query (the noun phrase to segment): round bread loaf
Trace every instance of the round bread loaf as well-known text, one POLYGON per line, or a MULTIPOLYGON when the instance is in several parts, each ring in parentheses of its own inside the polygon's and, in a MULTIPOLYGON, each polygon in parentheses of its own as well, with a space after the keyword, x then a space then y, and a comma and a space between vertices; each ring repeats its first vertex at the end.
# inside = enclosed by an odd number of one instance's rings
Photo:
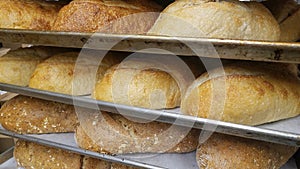
POLYGON ((204 143, 200 144, 197 150, 196 154, 196 158, 199 168, 208 169, 234 169, 238 168, 253 169, 279 169, 282 165, 286 163, 291 156, 295 153, 298 148, 284 145, 277 144, 243 138, 226 135, 218 134, 214 134, 204 143))
POLYGON ((98 32, 121 33, 136 33, 141 34, 147 32, 151 27, 155 21, 159 14, 161 7, 157 5, 154 1, 142 0, 116 0, 112 1, 102 0, 74 0, 69 4, 63 7, 60 11, 52 29, 53 30, 63 31, 86 32, 98 32))
POLYGON ((29 84, 29 80, 32 74, 38 63, 42 62, 45 59, 50 56, 51 56, 51 53, 49 53, 45 50, 44 49, 46 48, 40 48, 34 47, 36 48, 26 48, 22 49, 22 48, 16 50, 10 51, 6 54, 0 57, 0 81, 1 83, 5 83, 23 86, 27 86, 29 84))
POLYGON ((269 11, 262 4, 255 2, 241 2, 234 0, 222 0, 218 1, 212 0, 177 0, 166 8, 161 14, 149 32, 149 34, 173 36, 205 37, 208 38, 220 38, 237 39, 254 40, 277 41, 280 37, 280 31, 278 23, 269 11))
POLYGON ((107 70, 110 66, 120 62, 123 56, 116 54, 112 54, 110 53, 103 58, 105 59, 99 60, 99 58, 93 56, 93 54, 89 55, 89 53, 80 53, 80 58, 78 57, 79 53, 75 52, 68 52, 55 55, 46 60, 38 65, 32 75, 29 83, 29 87, 44 90, 60 93, 72 95, 83 95, 92 93, 96 76, 98 69, 98 76, 107 70))
POLYGON ((256 125, 279 120, 296 116, 300 114, 300 82, 295 73, 290 71, 287 66, 280 64, 248 62, 237 62, 224 66, 224 68, 218 68, 212 71, 209 75, 206 73, 200 76, 189 88, 182 101, 181 110, 184 114, 206 118, 241 124, 252 125, 256 125))
POLYGON ((121 63, 114 66, 107 70, 103 77, 103 78, 97 80, 93 95, 94 99, 110 102, 153 109, 172 108, 179 106, 181 101, 181 97, 189 84, 195 79, 193 74, 189 67, 182 60, 176 63, 178 64, 172 65, 172 61, 166 64, 162 57, 161 62, 152 61, 138 60, 126 60, 121 63))
POLYGON ((62 6, 61 3, 52 3, 41 0, 7 0, 3 1, 0 1, 0 28, 24 29, 43 30, 50 30, 56 18, 57 14, 62 6))
POLYGON ((76 127, 78 123, 77 117, 73 106, 60 103, 43 100, 19 95, 6 102, 0 109, 0 123, 5 129, 19 133, 30 134, 46 133, 69 132, 74 132, 76 127))
POLYGON ((79 147, 89 150, 104 153, 115 154, 138 153, 153 153, 172 152, 181 153, 194 151, 198 144, 199 131, 194 129, 190 131, 186 128, 158 122, 141 123, 130 120, 120 115, 103 112, 101 114, 97 113, 88 113, 84 120, 82 120, 79 127, 77 128, 75 138, 79 147))

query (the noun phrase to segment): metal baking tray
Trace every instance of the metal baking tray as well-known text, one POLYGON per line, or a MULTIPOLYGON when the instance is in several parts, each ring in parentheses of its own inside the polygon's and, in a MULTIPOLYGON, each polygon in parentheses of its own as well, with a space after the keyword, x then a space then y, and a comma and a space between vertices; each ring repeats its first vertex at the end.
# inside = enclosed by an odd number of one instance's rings
POLYGON ((300 43, 272 42, 254 41, 236 40, 214 39, 195 38, 177 37, 154 36, 146 35, 126 35, 118 34, 88 33, 61 32, 20 30, 12 29, 0 29, 0 42, 5 43, 31 44, 49 46, 54 46, 78 48, 84 48, 104 50, 109 50, 133 52, 138 52, 142 50, 144 52, 160 54, 170 54, 170 52, 176 55, 189 56, 203 56, 213 58, 248 60, 295 63, 300 63, 300 43))
POLYGON ((138 167, 142 168, 161 169, 163 168, 161 167, 131 160, 126 159, 122 157, 113 156, 94 152, 82 149, 78 147, 75 143, 74 137, 74 133, 54 134, 32 135, 23 135, 8 131, 2 128, 1 124, 0 127, 0 134, 6 135, 12 137, 37 143, 43 145, 52 147, 66 150, 72 152, 84 155, 91 157, 100 159, 116 163, 126 164, 125 165, 138 167))
MULTIPOLYGON (((126 165, 133 166, 139 165, 143 165, 143 167, 159 169, 157 168, 167 168, 174 169, 172 168, 181 169, 198 169, 197 163, 195 157, 196 156, 195 151, 188 153, 173 153, 151 154, 147 153, 143 154, 126 154, 122 155, 110 156, 89 151, 85 151, 81 149, 76 145, 74 137, 74 133, 45 134, 33 135, 35 134, 27 135, 17 135, 4 129, 0 127, 0 133, 2 132, 7 134, 11 136, 13 135, 25 140, 37 142, 39 144, 43 144, 47 146, 54 147, 93 157, 114 162, 116 161, 126 165), (123 161, 119 161, 120 158, 123 161)), ((296 157, 292 158, 283 166, 279 169, 297 169, 296 164, 297 160, 296 157)), ((15 161, 11 161, 12 165, 16 165, 15 161)), ((1 169, 1 164, 0 168, 1 169)))
POLYGON ((177 125, 191 127, 208 131, 222 133, 254 139, 288 145, 300 147, 300 116, 293 118, 263 125, 257 126, 249 126, 207 119, 179 114, 177 109, 165 110, 153 110, 142 108, 116 104, 96 100, 81 96, 74 96, 68 95, 33 89, 31 88, 0 83, 0 90, 17 93, 42 99, 60 102, 90 109, 100 109, 107 112, 118 113, 121 111, 123 115, 145 119, 153 119, 153 117, 158 117, 154 120, 157 121, 177 125))

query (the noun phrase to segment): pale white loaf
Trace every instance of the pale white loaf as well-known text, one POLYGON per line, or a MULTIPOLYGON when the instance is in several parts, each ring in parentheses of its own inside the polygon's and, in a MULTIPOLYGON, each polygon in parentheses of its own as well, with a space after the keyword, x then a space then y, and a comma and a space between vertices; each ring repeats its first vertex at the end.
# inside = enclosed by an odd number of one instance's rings
POLYGON ((212 0, 178 0, 166 7, 159 17, 152 28, 150 29, 149 34, 173 36, 205 37, 210 38, 246 39, 247 40, 260 40, 275 41, 279 40, 280 34, 279 26, 275 19, 269 11, 269 10, 259 3, 255 2, 241 2, 234 0, 221 0, 217 2, 212 0))

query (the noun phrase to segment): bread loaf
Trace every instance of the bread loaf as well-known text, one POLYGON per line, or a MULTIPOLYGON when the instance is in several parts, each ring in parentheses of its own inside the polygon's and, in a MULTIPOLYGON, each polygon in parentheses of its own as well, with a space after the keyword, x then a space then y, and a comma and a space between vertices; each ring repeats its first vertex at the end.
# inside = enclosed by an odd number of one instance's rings
POLYGON ((81 53, 79 59, 78 57, 79 53, 75 52, 69 52, 65 53, 61 53, 51 57, 38 65, 32 75, 29 83, 29 87, 44 90, 60 93, 72 95, 81 95, 90 94, 93 89, 96 76, 97 69, 99 74, 105 72, 110 66, 119 62, 122 58, 117 54, 108 54, 103 60, 99 60, 94 54, 89 55, 89 53, 81 53))
POLYGON ((226 135, 218 134, 214 134, 204 143, 199 145, 196 154, 196 158, 199 168, 204 169, 234 169, 238 168, 251 169, 279 169, 282 165, 286 163, 291 156, 295 153, 298 148, 284 145, 277 144, 243 138, 226 135))
POLYGON ((69 4, 62 8, 59 13, 52 30, 64 31, 83 32, 97 32, 120 33, 136 33, 141 34, 147 32, 153 24, 159 13, 161 7, 157 5, 154 1, 142 0, 119 0, 115 1, 97 0, 74 0, 69 4))
POLYGON ((6 102, 0 109, 0 122, 2 126, 8 130, 13 131, 19 133, 25 134, 35 133, 33 134, 46 133, 69 132, 74 132, 76 126, 78 122, 76 114, 73 106, 60 103, 43 100, 19 95, 6 102))
POLYGON ((279 120, 296 116, 300 114, 300 82, 295 73, 290 71, 285 65, 279 64, 248 62, 236 62, 229 65, 225 65, 224 68, 216 68, 209 76, 207 73, 200 76, 189 88, 183 99, 181 106, 181 111, 185 114, 206 118, 241 124, 252 125, 256 125, 279 120))
POLYGON ((219 1, 207 0, 178 0, 166 7, 149 32, 149 34, 173 36, 203 37, 208 38, 219 38, 236 39, 255 40, 278 41, 280 37, 280 31, 279 26, 275 19, 269 11, 268 9, 258 2, 241 2, 234 0, 223 0, 219 1))
POLYGON ((18 140, 15 146, 14 152, 14 156, 17 162, 17 165, 25 169, 29 168, 38 169, 44 168, 59 169, 135 169, 135 167, 131 167, 120 164, 117 164, 89 157, 88 157, 73 153, 60 149, 49 147, 26 141, 18 140))
MULTIPOLYGON (((169 108, 173 108, 179 106, 181 101, 181 97, 185 91, 189 83, 191 83, 194 79, 194 75, 188 66, 182 61, 178 63, 170 61, 166 64, 162 57, 159 62, 156 63, 155 58, 153 62, 141 60, 126 60, 121 63, 110 68, 105 74, 103 78, 98 80, 96 83, 93 97, 98 100, 134 106, 154 109, 169 108)), ((172 57, 174 61, 176 58, 172 57)))
POLYGON ((0 57, 0 82, 3 83, 13 84, 14 85, 27 86, 29 82, 29 80, 32 74, 38 63, 42 62, 45 59, 50 56, 52 55, 45 50, 45 48, 40 48, 34 47, 36 48, 26 48, 22 49, 22 48, 16 50, 10 51, 6 54, 0 57))
POLYGON ((71 153, 60 149, 52 148, 40 145, 32 142, 29 142, 18 140, 15 146, 14 152, 14 156, 17 162, 17 165, 26 169, 32 168, 37 169, 47 168, 56 169, 81 169, 81 156, 77 154, 71 153))
POLYGON ((0 28, 24 29, 43 30, 50 30, 56 18, 58 12, 61 7, 61 3, 52 3, 41 0, 2 0, 0 3, 0 28))
POLYGON ((199 131, 194 129, 189 132, 189 129, 177 126, 172 126, 168 124, 156 122, 142 123, 133 121, 132 119, 128 119, 120 115, 114 114, 109 114, 105 112, 100 113, 87 113, 86 118, 81 120, 80 126, 77 128, 75 138, 79 147, 89 150, 104 153, 115 154, 138 153, 153 153, 172 152, 181 153, 194 151, 196 149, 198 142, 199 131))

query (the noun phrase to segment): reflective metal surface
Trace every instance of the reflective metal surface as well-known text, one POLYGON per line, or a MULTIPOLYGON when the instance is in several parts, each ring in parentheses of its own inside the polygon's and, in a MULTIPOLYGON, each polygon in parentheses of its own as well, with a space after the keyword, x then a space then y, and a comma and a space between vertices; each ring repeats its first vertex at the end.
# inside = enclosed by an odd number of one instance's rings
MULTIPOLYGON (((208 46, 204 44, 213 44, 220 58, 227 59, 252 60, 261 61, 296 63, 300 63, 300 43, 272 42, 235 40, 211 39, 176 37, 152 36, 148 35, 117 35, 97 33, 93 34, 89 33, 59 32, 47 32, 23 30, 16 30, 0 29, 0 42, 11 43, 20 43, 40 45, 79 48, 87 48, 105 50, 109 50, 133 52, 137 52, 143 49, 150 49, 146 52, 164 54, 171 52, 177 55, 189 56, 193 56, 196 54, 185 44, 195 46, 200 50, 205 51, 208 46), (164 50, 154 50, 158 48, 164 50), (114 44, 112 48, 109 47, 114 44)), ((209 52, 202 54, 206 57, 210 57, 214 58, 216 57, 209 52)))
POLYGON ((289 145, 294 146, 300 146, 300 117, 292 118, 291 121, 281 121, 273 123, 271 126, 267 126, 263 125, 259 126, 250 126, 242 125, 219 121, 195 117, 179 114, 174 110, 152 110, 143 108, 135 107, 124 105, 120 105, 96 100, 81 96, 73 96, 56 93, 45 91, 38 90, 30 88, 11 85, 0 83, 0 90, 4 90, 10 92, 15 92, 24 95, 35 97, 42 99, 60 102, 68 104, 75 104, 76 106, 93 109, 100 109, 109 112, 118 113, 122 110, 122 114, 126 113, 127 116, 135 117, 143 119, 147 119, 154 116, 159 117, 154 120, 161 122, 177 125, 190 127, 192 123, 193 128, 202 129, 206 126, 212 126, 214 132, 222 133, 254 139, 289 145), (283 130, 281 126, 288 126, 292 125, 294 126, 283 130))

